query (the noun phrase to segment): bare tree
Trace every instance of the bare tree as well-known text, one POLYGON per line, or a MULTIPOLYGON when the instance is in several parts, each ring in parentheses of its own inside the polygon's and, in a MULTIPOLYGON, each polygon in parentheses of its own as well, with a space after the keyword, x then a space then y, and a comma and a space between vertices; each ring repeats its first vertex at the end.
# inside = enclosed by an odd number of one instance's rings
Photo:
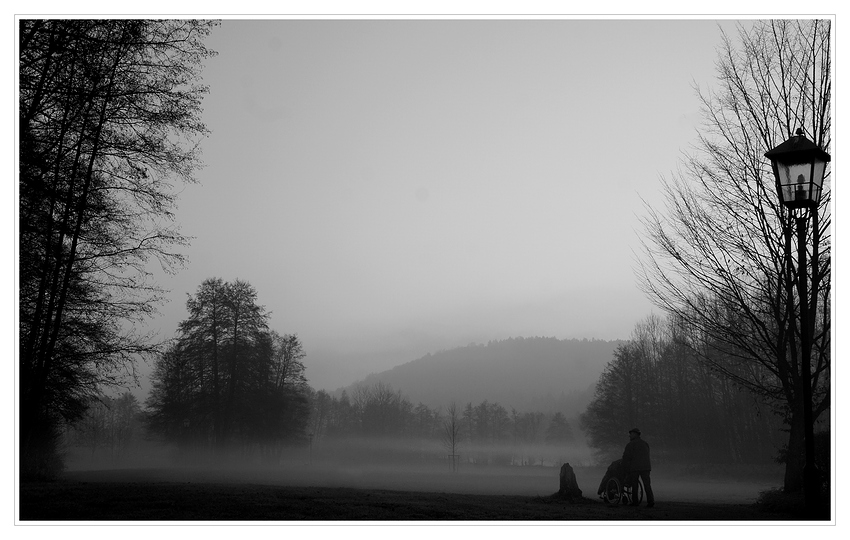
POLYGON ((274 347, 273 365, 276 388, 282 388, 287 385, 294 386, 306 385, 304 358, 307 356, 297 335, 292 334, 281 335, 272 330, 271 335, 274 347))
POLYGON ((312 432, 317 443, 325 434, 330 421, 330 417, 333 403, 332 398, 325 390, 313 391, 308 387, 311 397, 312 409, 311 414, 312 432))
POLYGON ((213 54, 202 44, 211 27, 210 22, 170 20, 20 20, 19 122, 20 132, 19 178, 20 196, 20 411, 22 471, 27 475, 48 474, 43 464, 49 461, 50 431, 59 419, 79 418, 89 397, 97 396, 101 386, 115 384, 127 373, 133 378, 135 357, 154 352, 151 337, 135 335, 130 324, 151 314, 163 291, 150 281, 149 261, 158 260, 166 271, 173 271, 183 260, 173 249, 188 242, 172 224, 176 199, 173 179, 192 183, 199 160, 196 142, 208 132, 200 119, 204 87, 198 82, 203 60, 213 54))
POLYGON ((451 402, 446 411, 446 415, 443 422, 442 444, 449 453, 448 456, 450 460, 452 471, 457 472, 459 455, 458 452, 461 442, 461 436, 462 424, 461 415, 455 402, 451 402))
POLYGON ((750 28, 740 27, 737 45, 725 34, 718 64, 720 86, 716 93, 699 91, 704 107, 704 124, 696 150, 685 156, 683 168, 663 183, 666 205, 664 213, 647 207, 644 248, 637 273, 644 289, 655 302, 673 317, 685 342, 709 367, 774 404, 789 424, 785 486, 786 491, 801 489, 804 449, 800 330, 794 315, 802 305, 815 306, 820 299, 812 358, 811 378, 815 418, 830 406, 830 195, 828 173, 820 208, 814 214, 814 224, 806 238, 810 267, 804 272, 794 267, 792 253, 796 253, 793 217, 779 203, 770 166, 763 154, 800 128, 824 150, 830 147, 831 111, 830 21, 819 20, 772 20, 754 22, 750 28), (810 298, 798 299, 794 284, 803 276, 809 276, 810 298))
POLYGON ((272 459, 279 455, 284 444, 304 442, 309 418, 309 395, 302 360, 305 356, 301 342, 293 335, 281 335, 268 328, 269 314, 257 302, 257 292, 249 283, 237 280, 231 284, 212 277, 204 281, 187 301, 189 317, 179 324, 179 333, 164 353, 156 360, 151 378, 152 388, 147 401, 148 421, 152 430, 175 442, 188 442, 221 453, 233 448, 251 446, 259 451, 263 458, 272 459))

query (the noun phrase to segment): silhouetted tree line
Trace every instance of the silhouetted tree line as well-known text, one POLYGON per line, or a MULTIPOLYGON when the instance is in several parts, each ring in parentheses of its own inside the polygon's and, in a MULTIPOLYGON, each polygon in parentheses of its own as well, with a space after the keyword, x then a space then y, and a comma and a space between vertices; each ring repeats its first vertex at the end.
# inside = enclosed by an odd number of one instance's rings
POLYGON ((311 437, 319 448, 323 442, 337 442, 354 439, 392 440, 403 443, 417 442, 421 444, 400 445, 409 450, 423 448, 423 443, 431 449, 430 456, 435 456, 433 449, 451 448, 450 453, 460 450, 464 462, 533 464, 533 448, 548 445, 552 447, 565 445, 574 441, 573 431, 565 416, 561 412, 553 413, 508 411, 502 405, 485 400, 474 406, 470 401, 464 408, 456 407, 451 415, 452 403, 445 411, 441 408, 432 409, 421 402, 414 406, 400 391, 394 390, 389 384, 379 381, 371 385, 362 384, 354 387, 350 396, 345 390, 337 397, 323 390, 312 393, 311 437), (446 444, 447 433, 451 434, 446 444))
POLYGON ((102 396, 92 399, 81 419, 69 426, 66 432, 66 445, 84 448, 93 461, 101 462, 104 457, 111 462, 125 457, 134 445, 144 437, 144 417, 137 399, 133 394, 126 392, 117 397, 102 396))
POLYGON ((188 318, 180 323, 177 336, 155 363, 152 378, 152 389, 146 404, 150 429, 167 441, 219 453, 229 450, 257 453, 272 460, 287 445, 305 441, 310 410, 303 361, 305 353, 297 335, 279 335, 268 327, 269 314, 257 302, 257 293, 249 283, 243 281, 225 282, 218 278, 206 279, 187 301, 188 318))
MULTIPOLYGON (((712 369, 697 356, 686 332, 673 322, 652 316, 636 326, 632 339, 619 347, 597 383, 594 399, 581 417, 581 424, 590 444, 605 462, 621 456, 629 428, 638 426, 652 445, 653 460, 686 463, 743 464, 770 463, 776 458, 783 443, 783 417, 777 403, 763 402, 747 389, 735 385, 730 378, 712 369)), ((758 369, 758 365, 747 365, 740 369, 758 369)))
POLYGON ((176 194, 171 180, 191 181, 199 161, 195 143, 208 132, 201 120, 201 100, 207 89, 198 83, 203 60, 214 54, 202 44, 213 23, 198 20, 24 19, 19 22, 19 314, 20 452, 22 478, 54 476, 63 465, 57 442, 62 424, 80 419, 90 399, 100 394, 102 388, 121 382, 124 372, 134 376, 133 361, 156 350, 150 337, 135 335, 132 324, 151 314, 163 291, 150 282, 146 265, 154 258, 169 272, 183 259, 172 249, 187 242, 172 225, 176 194))

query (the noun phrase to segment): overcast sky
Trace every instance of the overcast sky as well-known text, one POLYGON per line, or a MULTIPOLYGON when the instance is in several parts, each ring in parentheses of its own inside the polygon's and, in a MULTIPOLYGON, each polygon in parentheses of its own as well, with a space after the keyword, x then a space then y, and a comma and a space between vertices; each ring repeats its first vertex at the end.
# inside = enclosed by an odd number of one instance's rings
POLYGON ((210 88, 203 114, 212 134, 203 143, 204 168, 197 184, 183 189, 178 216, 184 233, 196 238, 185 252, 190 262, 177 276, 159 276, 160 283, 173 292, 151 327, 170 337, 186 316, 185 299, 205 278, 244 279, 257 289, 260 303, 272 312, 271 327, 282 333, 298 333, 307 353, 307 375, 314 388, 332 389, 438 350, 518 336, 623 339, 654 309, 636 285, 633 269, 640 231, 641 199, 659 203, 659 179, 675 170, 681 152, 694 142, 701 115, 693 84, 715 88, 719 23, 734 36, 734 21, 700 20, 224 20, 207 41, 220 54, 207 62, 203 77, 210 88))

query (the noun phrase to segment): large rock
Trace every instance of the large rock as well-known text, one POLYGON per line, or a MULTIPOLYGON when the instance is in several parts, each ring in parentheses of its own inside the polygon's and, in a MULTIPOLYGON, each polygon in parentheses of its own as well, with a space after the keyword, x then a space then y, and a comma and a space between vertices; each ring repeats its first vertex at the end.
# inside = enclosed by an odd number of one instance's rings
POLYGON ((558 495, 570 499, 580 499, 582 496, 582 492, 578 485, 573 468, 568 463, 564 463, 560 470, 560 485, 558 495))

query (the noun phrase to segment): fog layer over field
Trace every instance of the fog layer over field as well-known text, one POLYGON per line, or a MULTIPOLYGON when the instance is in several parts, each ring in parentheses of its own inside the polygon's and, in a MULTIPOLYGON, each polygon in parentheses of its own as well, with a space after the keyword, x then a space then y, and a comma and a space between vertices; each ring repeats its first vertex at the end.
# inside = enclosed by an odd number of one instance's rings
MULTIPOLYGON (((462 451, 455 472, 446 453, 433 443, 406 445, 398 441, 350 440, 289 450, 270 462, 244 456, 214 459, 205 452, 191 453, 176 448, 150 444, 125 458, 116 460, 75 450, 68 453, 67 479, 84 481, 225 483, 328 487, 503 495, 548 496, 558 492, 561 463, 570 463, 585 497, 596 498, 596 491, 606 467, 595 463, 589 450, 583 445, 554 449, 550 447, 526 448, 520 453, 516 448, 467 448, 462 451)), ((657 501, 740 503, 754 503, 760 492, 781 486, 782 470, 775 466, 723 469, 697 465, 668 465, 655 463, 652 475, 652 483, 657 501)))

